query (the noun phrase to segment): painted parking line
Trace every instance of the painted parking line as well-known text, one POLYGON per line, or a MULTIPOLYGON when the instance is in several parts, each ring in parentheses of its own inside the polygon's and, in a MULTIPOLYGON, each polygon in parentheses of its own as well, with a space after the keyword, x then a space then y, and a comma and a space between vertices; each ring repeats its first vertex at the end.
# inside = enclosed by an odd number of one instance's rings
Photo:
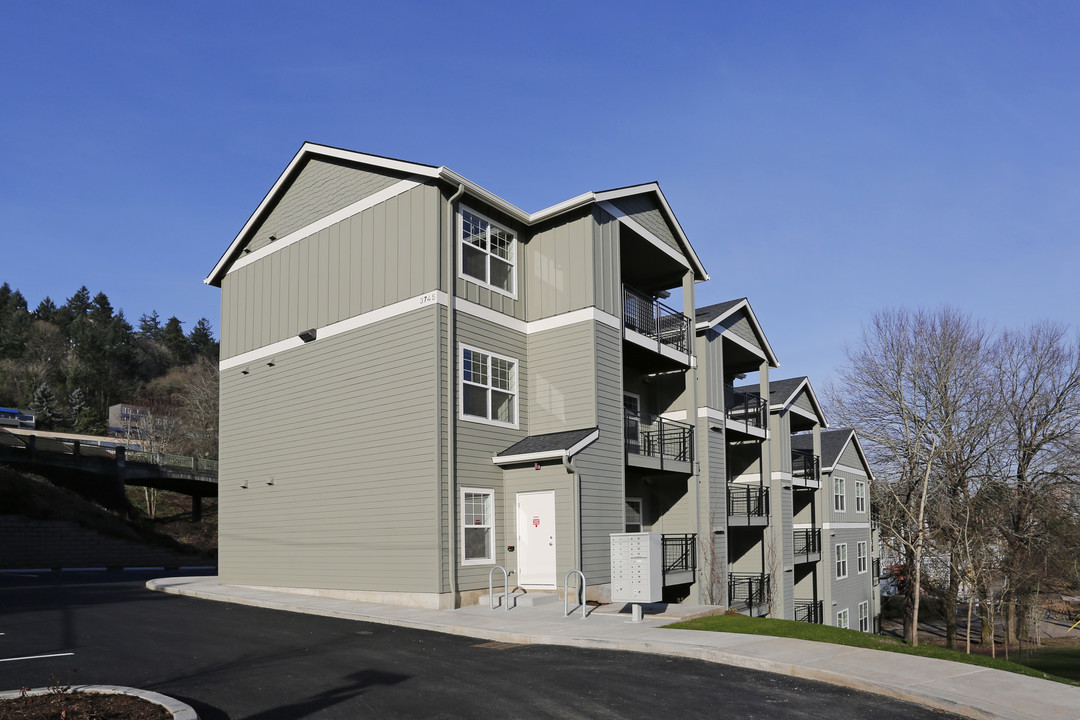
POLYGON ((68 652, 64 653, 48 654, 42 655, 7 658, 0 658, 0 662, 20 661, 25 660, 41 659, 68 656, 73 656, 74 652, 68 652))

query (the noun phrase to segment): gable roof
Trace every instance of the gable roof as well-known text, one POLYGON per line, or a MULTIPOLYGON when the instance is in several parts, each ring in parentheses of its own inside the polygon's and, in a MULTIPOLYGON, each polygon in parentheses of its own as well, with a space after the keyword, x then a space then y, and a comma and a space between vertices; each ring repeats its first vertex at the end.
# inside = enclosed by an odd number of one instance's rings
POLYGON ((697 330, 705 330, 713 328, 734 314, 740 312, 744 314, 756 335, 771 367, 775 368, 779 367, 779 362, 768 341, 763 329, 746 297, 745 297, 698 308, 695 311, 695 326, 697 330))
MULTIPOLYGON (((807 377, 799 377, 769 381, 769 401, 770 411, 781 410, 790 406, 804 389, 821 425, 828 428, 828 423, 820 404, 807 377)), ((747 385, 734 388, 738 391, 754 393, 758 392, 759 386, 755 385, 747 385)))
MULTIPOLYGON (((862 448, 856 432, 851 428, 839 428, 820 431, 821 458, 821 466, 823 471, 831 471, 841 459, 849 445, 853 445, 857 452, 869 477, 873 479, 873 472, 862 448)), ((810 433, 791 436, 791 445, 793 449, 813 450, 813 439, 810 433)))
POLYGON ((226 270, 241 250, 248 234, 290 183, 297 169, 310 157, 327 157, 410 174, 417 180, 442 180, 451 184, 464 186, 468 194, 500 210, 525 225, 530 226, 588 205, 608 203, 604 208, 623 221, 628 220, 608 202, 625 197, 647 194, 651 195, 671 226, 682 251, 699 281, 708 280, 709 277, 657 183, 653 182, 601 191, 587 192, 534 213, 528 213, 444 166, 434 166, 305 142, 275 182, 206 278, 203 283, 219 286, 226 270))

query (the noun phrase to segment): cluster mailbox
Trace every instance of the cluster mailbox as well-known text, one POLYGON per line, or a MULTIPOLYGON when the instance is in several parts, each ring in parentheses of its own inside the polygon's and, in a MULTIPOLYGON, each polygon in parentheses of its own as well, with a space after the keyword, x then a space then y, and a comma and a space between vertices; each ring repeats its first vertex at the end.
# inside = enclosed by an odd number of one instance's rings
POLYGON ((610 535, 611 551, 611 597, 613 602, 648 603, 661 602, 663 594, 662 559, 662 546, 661 533, 616 533, 610 535))

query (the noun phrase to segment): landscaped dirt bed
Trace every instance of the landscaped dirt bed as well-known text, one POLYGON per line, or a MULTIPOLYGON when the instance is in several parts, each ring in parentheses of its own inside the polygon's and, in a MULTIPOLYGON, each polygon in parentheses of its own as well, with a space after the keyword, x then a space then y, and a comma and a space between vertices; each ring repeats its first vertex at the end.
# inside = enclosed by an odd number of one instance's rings
POLYGON ((0 700, 0 720, 172 720, 173 715, 160 705, 135 696, 115 694, 76 692, 49 692, 51 693, 0 700))

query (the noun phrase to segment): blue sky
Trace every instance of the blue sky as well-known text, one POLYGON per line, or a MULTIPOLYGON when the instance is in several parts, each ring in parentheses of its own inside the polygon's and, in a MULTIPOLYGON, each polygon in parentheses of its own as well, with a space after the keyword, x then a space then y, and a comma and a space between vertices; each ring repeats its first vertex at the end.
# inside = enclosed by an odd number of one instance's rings
POLYGON ((201 282, 299 146, 306 140, 451 168, 530 212, 583 192, 657 180, 713 279, 697 289, 699 305, 748 295, 781 361, 780 377, 809 374, 820 390, 870 314, 885 307, 954 305, 994 325, 1010 326, 1044 318, 1073 324, 1080 306, 1080 44, 1080 4, 1073 2, 917 2, 485 3, 231 2, 131 3, 99 2, 6 3, 0 6, 0 75, 0 279, 20 288, 33 308, 47 294, 60 303, 81 285, 106 293, 133 320, 154 309, 192 324, 204 315, 217 327, 219 291, 201 282))

